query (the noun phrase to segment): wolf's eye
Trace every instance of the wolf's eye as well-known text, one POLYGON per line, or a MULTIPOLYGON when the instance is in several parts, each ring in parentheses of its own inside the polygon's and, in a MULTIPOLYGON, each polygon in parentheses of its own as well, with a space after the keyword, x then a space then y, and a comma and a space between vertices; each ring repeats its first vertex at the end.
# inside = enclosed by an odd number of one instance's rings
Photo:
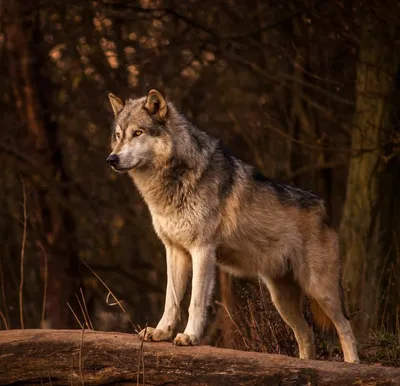
POLYGON ((137 131, 134 131, 133 136, 136 137, 141 135, 142 133, 143 132, 139 130, 135 130, 137 131))
POLYGON ((117 132, 116 131, 115 135, 116 140, 120 141, 119 140, 121 136, 121 133, 117 132))

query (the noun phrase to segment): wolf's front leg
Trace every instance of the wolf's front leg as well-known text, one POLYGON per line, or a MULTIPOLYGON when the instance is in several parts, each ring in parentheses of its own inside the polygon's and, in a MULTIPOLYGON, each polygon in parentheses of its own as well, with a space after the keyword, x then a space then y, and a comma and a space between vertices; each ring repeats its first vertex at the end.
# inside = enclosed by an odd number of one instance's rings
POLYGON ((176 345, 195 345, 199 343, 205 324, 207 316, 207 307, 214 288, 216 262, 215 251, 214 247, 207 246, 195 249, 191 251, 192 257, 193 274, 192 281, 192 292, 189 310, 189 318, 188 323, 184 332, 177 335, 173 343, 176 345))
POLYGON ((146 341, 161 341, 170 340, 173 335, 173 331, 180 317, 180 304, 185 292, 190 272, 190 258, 187 253, 172 246, 166 245, 167 277, 167 284, 165 306, 163 315, 156 328, 148 327, 140 332, 138 336, 146 341))

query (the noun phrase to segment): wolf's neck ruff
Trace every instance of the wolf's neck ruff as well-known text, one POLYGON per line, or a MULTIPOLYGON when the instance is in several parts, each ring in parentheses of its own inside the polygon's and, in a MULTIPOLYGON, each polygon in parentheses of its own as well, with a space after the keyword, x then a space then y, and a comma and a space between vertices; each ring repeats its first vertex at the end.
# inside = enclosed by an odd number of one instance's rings
POLYGON ((205 133, 192 126, 175 108, 172 104, 168 105, 168 120, 165 126, 165 130, 171 133, 172 147, 169 157, 148 167, 130 171, 129 174, 135 184, 152 212, 153 211, 168 213, 175 210, 179 211, 182 210, 191 194, 196 190, 198 185, 201 181, 204 174, 211 165, 212 159, 212 155, 218 150, 218 141, 205 133))

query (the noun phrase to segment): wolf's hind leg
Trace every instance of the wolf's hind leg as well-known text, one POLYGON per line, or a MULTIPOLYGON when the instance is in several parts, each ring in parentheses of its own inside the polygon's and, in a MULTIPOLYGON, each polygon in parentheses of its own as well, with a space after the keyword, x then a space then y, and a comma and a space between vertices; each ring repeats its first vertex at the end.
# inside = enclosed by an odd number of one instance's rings
POLYGON ((357 351, 356 342, 349 320, 345 316, 340 284, 341 277, 338 241, 336 233, 332 230, 328 228, 323 230, 322 236, 312 242, 306 261, 310 262, 309 269, 310 270, 307 283, 304 283, 304 287, 308 295, 315 299, 324 312, 333 323, 338 333, 344 355, 345 362, 359 363, 359 359, 357 351))
POLYGON ((299 349, 299 356, 303 359, 314 359, 315 355, 314 336, 311 328, 306 321, 304 317, 302 305, 303 295, 302 291, 296 282, 289 276, 281 278, 263 278, 271 294, 271 297, 273 302, 281 316, 294 332, 299 349))
POLYGON ((313 279, 308 292, 310 296, 314 298, 325 313, 333 323, 339 336, 344 356, 344 360, 347 362, 356 363, 360 362, 357 351, 356 342, 349 320, 345 317, 343 307, 342 299, 340 295, 340 290, 337 275, 332 275, 332 278, 327 275, 322 275, 317 277, 317 282, 313 279))
POLYGON ((167 276, 167 284, 165 306, 163 315, 156 328, 149 327, 143 330, 139 333, 139 337, 147 341, 161 341, 170 340, 173 335, 173 331, 180 317, 180 304, 183 298, 186 288, 191 268, 190 257, 186 252, 166 244, 167 276))

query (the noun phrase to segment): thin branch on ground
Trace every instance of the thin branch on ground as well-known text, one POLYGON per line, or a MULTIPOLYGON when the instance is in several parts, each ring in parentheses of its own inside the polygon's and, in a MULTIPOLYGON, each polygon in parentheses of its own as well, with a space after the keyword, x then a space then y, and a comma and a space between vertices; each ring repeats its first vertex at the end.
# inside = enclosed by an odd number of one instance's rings
POLYGON ((48 276, 48 259, 47 254, 45 250, 41 241, 37 241, 37 244, 41 250, 43 254, 44 258, 44 281, 43 296, 42 307, 41 322, 40 322, 42 329, 44 326, 45 316, 46 304, 47 296, 48 276))
POLYGON ((74 316, 76 320, 80 326, 81 329, 85 328, 84 327, 82 323, 80 321, 76 314, 68 302, 67 305, 74 316))
POLYGON ((23 304, 23 297, 24 275, 24 266, 25 248, 26 244, 27 224, 27 203, 26 188, 25 183, 23 179, 21 179, 23 190, 23 230, 20 260, 20 276, 19 299, 19 303, 20 319, 21 329, 24 329, 23 304))
POLYGON ((83 263, 103 285, 111 294, 118 305, 123 312, 127 315, 128 319, 128 320, 134 329, 137 333, 139 332, 135 325, 133 323, 129 315, 125 309, 122 305, 121 301, 117 299, 117 298, 108 286, 101 278, 86 262, 82 261, 83 263))
POLYGON ((143 380, 142 384, 145 385, 144 363, 143 353, 144 337, 146 336, 147 330, 147 323, 144 329, 144 331, 143 340, 142 338, 140 349, 138 361, 137 378, 137 386, 139 386, 140 374, 140 369, 141 361, 143 364, 143 380))
POLYGON ((82 385, 84 386, 83 371, 82 373, 83 365, 83 356, 82 354, 83 350, 83 346, 84 334, 85 328, 82 329, 81 341, 79 355, 79 369, 81 380, 82 385))
POLYGON ((6 327, 7 330, 10 326, 9 321, 7 305, 7 301, 5 293, 4 280, 3 272, 2 267, 2 262, 0 257, 0 274, 1 288, 3 303, 5 311, 5 315, 3 315, 4 320, 5 322, 4 323, 6 327))
POLYGON ((85 298, 83 292, 82 288, 80 288, 80 292, 81 294, 82 300, 86 313, 89 323, 90 328, 93 330, 95 330, 94 329, 87 306, 85 298))

